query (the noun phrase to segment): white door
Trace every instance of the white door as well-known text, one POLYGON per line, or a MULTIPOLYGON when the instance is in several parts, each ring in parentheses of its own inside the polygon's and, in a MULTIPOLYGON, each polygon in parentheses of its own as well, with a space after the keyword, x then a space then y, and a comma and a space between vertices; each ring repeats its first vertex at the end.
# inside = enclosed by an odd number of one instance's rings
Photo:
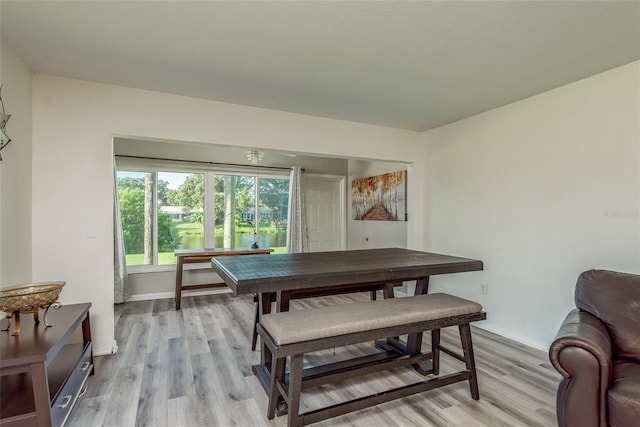
POLYGON ((344 177, 306 175, 305 180, 305 201, 307 208, 307 226, 310 252, 341 250, 346 247, 346 230, 345 223, 346 215, 344 197, 344 177))

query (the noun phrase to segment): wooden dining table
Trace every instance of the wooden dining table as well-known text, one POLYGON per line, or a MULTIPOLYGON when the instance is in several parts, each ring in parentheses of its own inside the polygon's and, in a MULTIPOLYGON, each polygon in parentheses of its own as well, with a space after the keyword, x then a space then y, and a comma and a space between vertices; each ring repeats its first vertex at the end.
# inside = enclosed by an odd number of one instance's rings
MULTIPOLYGON (((427 293, 430 276, 483 270, 483 264, 480 260, 400 248, 371 249, 271 255, 267 257, 254 255, 235 257, 215 257, 211 259, 211 266, 235 294, 260 294, 260 315, 268 314, 275 300, 277 311, 287 311, 290 299, 364 291, 387 290, 404 282, 415 281, 415 295, 427 293)), ((262 346, 261 363, 252 367, 254 371, 267 391, 270 386, 270 368, 271 355, 266 346, 262 346)), ((408 338, 403 347, 395 343, 396 350, 413 354, 421 348, 421 334, 408 338)), ((393 291, 385 293, 385 297, 393 297, 393 291)))

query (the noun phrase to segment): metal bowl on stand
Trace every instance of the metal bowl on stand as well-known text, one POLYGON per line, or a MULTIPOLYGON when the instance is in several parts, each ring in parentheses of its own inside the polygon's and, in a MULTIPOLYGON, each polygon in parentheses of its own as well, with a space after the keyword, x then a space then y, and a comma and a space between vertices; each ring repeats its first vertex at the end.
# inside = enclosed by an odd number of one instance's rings
POLYGON ((9 322, 6 328, 0 330, 8 332, 12 317, 15 321, 14 328, 12 335, 19 335, 20 329, 20 313, 33 313, 35 323, 39 324, 39 308, 45 309, 44 317, 44 321, 46 328, 51 326, 46 319, 47 313, 50 308, 58 309, 61 305, 58 300, 59 295, 66 282, 62 281, 51 281, 47 282, 39 282, 14 286, 2 289, 0 289, 0 311, 4 311, 9 322))

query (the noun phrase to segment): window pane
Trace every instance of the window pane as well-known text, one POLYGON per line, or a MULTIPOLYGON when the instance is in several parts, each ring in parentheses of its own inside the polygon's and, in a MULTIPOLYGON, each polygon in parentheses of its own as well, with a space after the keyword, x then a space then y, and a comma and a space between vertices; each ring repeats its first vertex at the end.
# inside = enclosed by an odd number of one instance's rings
POLYGON ((285 253, 286 249, 286 238, 288 207, 289 179, 259 178, 259 199, 260 203, 259 212, 260 217, 259 232, 259 248, 273 248, 275 253, 285 253))
POLYGON ((168 265, 176 263, 174 250, 209 247, 239 249, 250 247, 257 241, 260 248, 273 248, 277 252, 285 253, 289 182, 287 178, 258 178, 254 176, 183 172, 120 170, 117 174, 119 198, 122 217, 127 265, 168 265), (256 195, 259 200, 259 212, 256 212, 256 195))
POLYGON ((220 248, 248 248, 253 244, 254 238, 255 210, 255 178, 250 176, 228 175, 220 175, 215 177, 215 247, 220 248))
POLYGON ((152 215, 153 197, 153 173, 134 171, 117 171, 118 193, 122 222, 127 265, 148 265, 153 263, 153 219, 152 215))
POLYGON ((174 249, 204 248, 204 174, 166 172, 158 172, 158 195, 157 199, 158 207, 157 213, 158 217, 158 265, 176 264, 174 249))

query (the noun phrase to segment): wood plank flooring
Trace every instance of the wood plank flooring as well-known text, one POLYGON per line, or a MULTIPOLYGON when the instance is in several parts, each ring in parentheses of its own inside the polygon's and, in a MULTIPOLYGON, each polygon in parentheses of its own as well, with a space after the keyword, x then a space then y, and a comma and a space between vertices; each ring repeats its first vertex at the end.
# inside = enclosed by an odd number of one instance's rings
MULTIPOLYGON (((132 426, 286 426, 286 415, 271 421, 266 419, 266 394, 250 370, 259 360, 259 351, 250 351, 254 304, 251 297, 222 294, 182 298, 182 310, 176 312, 173 299, 131 302, 115 306, 115 334, 119 348, 117 355, 95 357, 95 375, 89 379, 87 392, 78 402, 66 425, 70 427, 105 426, 121 427, 132 426)), ((474 347, 479 378, 480 401, 472 401, 466 381, 321 422, 314 426, 479 426, 555 426, 555 391, 560 378, 548 361, 546 354, 477 328, 472 328, 474 347)), ((304 393, 301 407, 304 411, 359 396, 418 381, 417 373, 407 369, 399 369, 335 385, 325 385, 304 393)), ((347 356, 366 354, 374 350, 368 343, 305 356, 305 365, 338 360, 347 356)), ((339 304, 368 299, 366 293, 291 302, 291 310, 330 304, 339 304)), ((443 345, 460 349, 457 328, 446 328, 442 334, 443 345)), ((442 353, 441 372, 445 373, 460 369, 462 363, 442 353)), ((428 351, 429 342, 427 333, 424 345, 428 351)))

